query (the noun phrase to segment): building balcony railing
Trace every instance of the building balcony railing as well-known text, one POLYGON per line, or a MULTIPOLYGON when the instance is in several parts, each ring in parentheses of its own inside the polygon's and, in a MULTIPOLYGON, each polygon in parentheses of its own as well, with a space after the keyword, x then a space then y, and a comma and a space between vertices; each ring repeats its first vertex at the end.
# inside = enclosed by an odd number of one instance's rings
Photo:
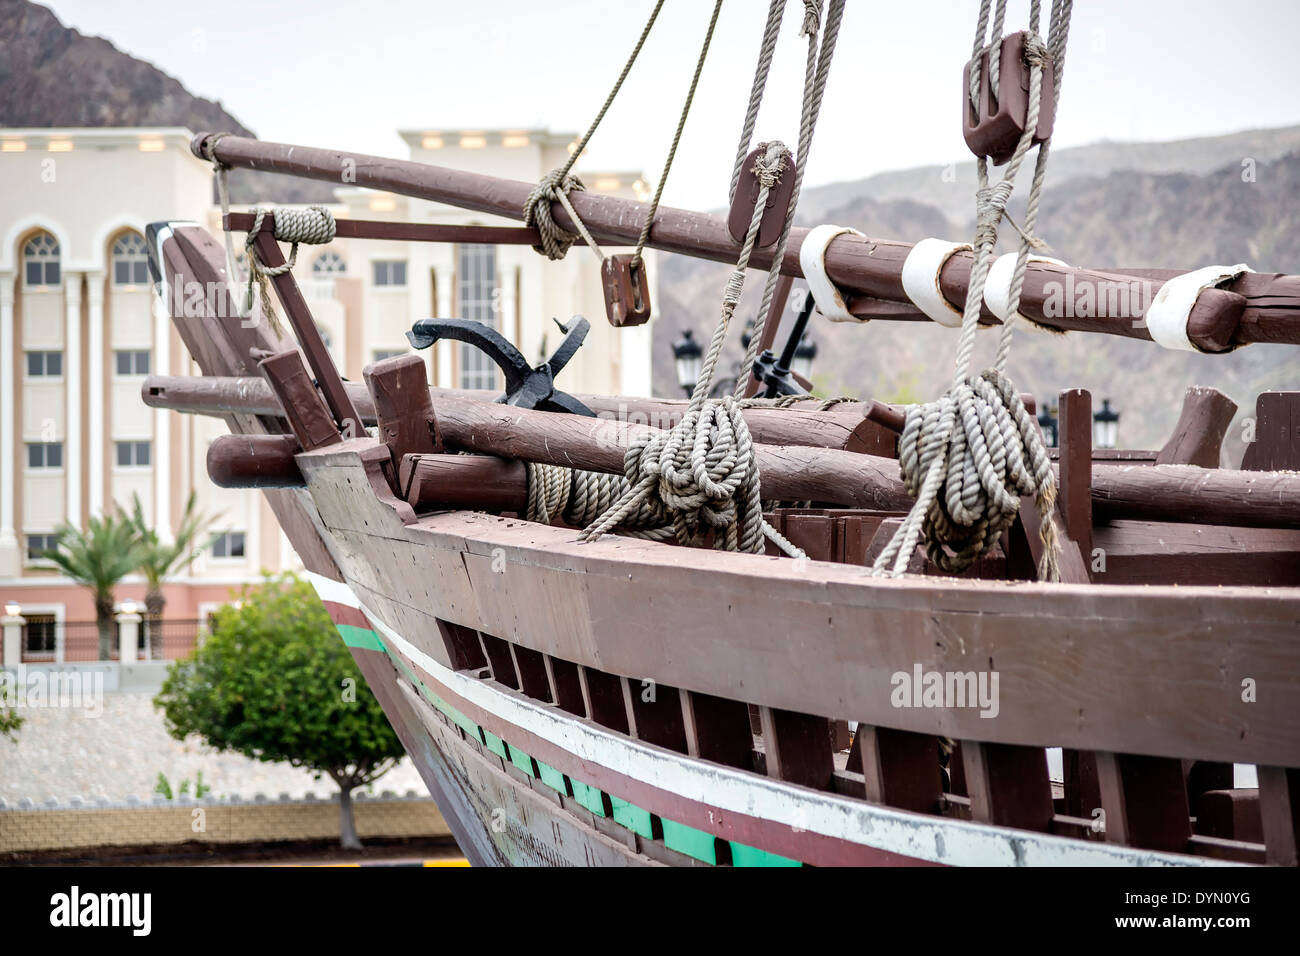
MULTIPOLYGON (((120 631, 118 623, 113 623, 111 644, 107 659, 101 655, 99 628, 95 621, 40 621, 23 624, 21 635, 21 662, 25 664, 48 663, 76 663, 119 660, 120 631)), ((206 622, 198 620, 171 620, 152 621, 146 618, 139 626, 136 660, 176 660, 190 655, 206 632, 206 622)))

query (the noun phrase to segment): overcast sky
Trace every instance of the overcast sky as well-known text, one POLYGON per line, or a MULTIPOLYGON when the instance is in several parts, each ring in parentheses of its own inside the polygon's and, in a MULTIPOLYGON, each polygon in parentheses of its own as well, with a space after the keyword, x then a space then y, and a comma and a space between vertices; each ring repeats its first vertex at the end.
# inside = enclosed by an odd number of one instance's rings
MULTIPOLYGON (((262 138, 393 156, 406 155, 397 128, 548 128, 570 132, 586 128, 625 60, 654 0, 131 0, 48 0, 61 21, 159 66, 197 95, 216 99, 262 138)), ((1055 143, 1064 147, 1102 140, 1162 140, 1300 123, 1300 58, 1295 52, 1300 3, 1293 0, 1079 0, 1075 14, 1055 143)), ((961 69, 971 45, 977 6, 974 0, 849 0, 807 178, 810 186, 921 164, 967 159, 957 118, 961 69)), ((669 0, 635 68, 589 151, 588 168, 644 170, 658 176, 712 6, 708 0, 669 0)), ((707 209, 723 205, 767 0, 726 0, 666 197, 668 204, 707 209)), ((803 54, 797 31, 800 0, 791 1, 757 136, 796 142, 803 54)), ((1024 25, 1028 2, 1012 0, 1009 29, 1024 25)))

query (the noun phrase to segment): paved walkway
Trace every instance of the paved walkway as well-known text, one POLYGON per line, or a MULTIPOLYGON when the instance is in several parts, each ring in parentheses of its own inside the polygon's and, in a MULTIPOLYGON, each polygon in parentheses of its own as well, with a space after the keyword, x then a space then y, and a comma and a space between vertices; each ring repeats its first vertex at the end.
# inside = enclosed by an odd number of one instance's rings
MULTIPOLYGON (((15 744, 0 737, 0 797, 11 807, 26 797, 38 805, 52 798, 63 805, 76 796, 89 803, 101 797, 116 802, 135 796, 146 802, 152 797, 158 773, 165 773, 174 788, 202 770, 204 783, 212 787, 211 796, 234 795, 249 799, 260 793, 273 800, 283 793, 296 798, 310 792, 323 799, 338 791, 328 776, 316 781, 310 772, 284 764, 255 761, 238 755, 217 753, 194 737, 182 743, 167 735, 161 714, 152 705, 152 693, 120 692, 103 695, 103 712, 96 718, 77 708, 24 708, 21 712, 26 719, 15 744)), ((402 795, 410 790, 423 797, 428 792, 408 758, 374 784, 376 795, 388 789, 402 795)))

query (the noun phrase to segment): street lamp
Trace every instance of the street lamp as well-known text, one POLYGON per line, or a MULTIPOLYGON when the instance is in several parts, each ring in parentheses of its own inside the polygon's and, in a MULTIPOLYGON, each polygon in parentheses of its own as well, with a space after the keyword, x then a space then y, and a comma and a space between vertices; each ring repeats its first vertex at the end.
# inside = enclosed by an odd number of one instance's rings
POLYGON ((21 605, 14 601, 7 601, 4 606, 4 610, 5 616, 12 618, 21 617, 21 605))
POLYGON ((1048 447, 1058 446, 1059 436, 1058 407, 1054 404, 1050 405, 1044 401, 1038 414, 1037 419, 1048 447))
POLYGON ((818 350, 817 344, 805 336, 800 338, 799 344, 795 348, 791 365, 791 370, 805 380, 811 381, 811 369, 818 350))
POLYGON ((678 383, 689 397, 694 391, 701 371, 703 350, 694 339, 692 330, 685 329, 682 338, 672 343, 671 347, 674 355, 678 383))
POLYGON ((1108 449, 1118 447, 1118 429, 1119 413, 1113 410, 1108 399, 1103 399, 1102 408, 1093 415, 1094 423, 1093 439, 1095 447, 1108 449))

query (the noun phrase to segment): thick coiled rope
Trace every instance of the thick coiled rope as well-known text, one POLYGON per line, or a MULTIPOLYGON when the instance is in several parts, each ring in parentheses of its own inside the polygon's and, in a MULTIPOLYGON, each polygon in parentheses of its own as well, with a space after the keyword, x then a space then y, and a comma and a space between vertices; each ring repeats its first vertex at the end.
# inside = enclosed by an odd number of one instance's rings
MULTIPOLYGON (((1046 141, 1039 147, 1020 243, 1010 289, 1010 316, 1001 329, 994 366, 971 378, 969 370, 992 253, 1019 168, 1032 145, 1040 109, 1042 69, 1049 56, 1056 56, 1057 94, 1073 0, 1055 0, 1048 44, 1037 37, 1040 1, 1033 0, 1025 55, 1032 72, 1026 128, 1000 182, 989 185, 987 158, 978 158, 977 221, 975 251, 952 385, 938 401, 908 408, 899 445, 900 469, 904 483, 917 501, 872 568, 874 574, 902 575, 919 540, 924 540, 928 557, 943 570, 957 574, 978 559, 1014 521, 1021 497, 1032 495, 1042 518, 1040 529, 1043 549, 1038 571, 1040 580, 1059 580, 1057 532, 1053 515, 1056 497, 1055 477, 1040 433, 1005 371, 1030 248, 1041 245, 1034 235, 1049 145, 1046 141)), ((1005 17, 1006 0, 998 0, 994 18, 995 40, 985 45, 991 0, 982 0, 973 56, 996 48, 1005 17)))

